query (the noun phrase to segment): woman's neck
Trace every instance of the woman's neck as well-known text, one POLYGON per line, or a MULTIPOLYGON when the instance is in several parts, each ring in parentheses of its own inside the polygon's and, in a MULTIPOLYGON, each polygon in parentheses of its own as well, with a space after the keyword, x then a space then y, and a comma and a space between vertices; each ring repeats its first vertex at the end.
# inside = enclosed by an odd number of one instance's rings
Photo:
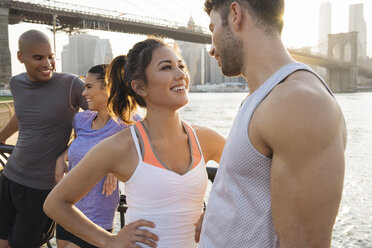
POLYGON ((92 124, 91 128, 94 129, 99 129, 103 128, 106 124, 111 118, 108 111, 106 110, 102 110, 97 112, 97 115, 92 122, 92 124))
POLYGON ((143 123, 145 127, 148 131, 151 139, 171 139, 184 132, 183 128, 178 112, 160 112, 148 111, 145 118, 144 117, 143 123))

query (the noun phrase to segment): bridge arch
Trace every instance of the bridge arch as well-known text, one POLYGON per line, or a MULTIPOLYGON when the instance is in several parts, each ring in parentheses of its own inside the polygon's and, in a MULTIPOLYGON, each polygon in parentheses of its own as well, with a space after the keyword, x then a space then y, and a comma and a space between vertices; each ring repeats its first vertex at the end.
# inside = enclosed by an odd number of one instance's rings
POLYGON ((335 44, 332 49, 332 54, 333 58, 337 59, 341 59, 341 54, 340 50, 341 52, 340 46, 339 44, 335 44))
POLYGON ((327 76, 329 83, 331 89, 335 92, 355 92, 356 90, 357 79, 358 71, 357 62, 358 64, 357 42, 357 38, 358 32, 347 32, 349 33, 328 34, 328 58, 331 59, 350 62, 348 63, 352 64, 346 68, 331 68, 327 69, 327 76))
POLYGON ((358 33, 356 32, 347 32, 349 33, 328 34, 328 57, 330 58, 343 60, 347 60, 351 62, 356 64, 358 56, 357 51, 357 37, 358 33), (350 56, 350 60, 348 60, 345 56, 345 52, 349 54, 346 55, 350 56))
POLYGON ((344 47, 344 60, 350 62, 352 61, 351 53, 352 47, 350 43, 351 42, 347 42, 344 47))

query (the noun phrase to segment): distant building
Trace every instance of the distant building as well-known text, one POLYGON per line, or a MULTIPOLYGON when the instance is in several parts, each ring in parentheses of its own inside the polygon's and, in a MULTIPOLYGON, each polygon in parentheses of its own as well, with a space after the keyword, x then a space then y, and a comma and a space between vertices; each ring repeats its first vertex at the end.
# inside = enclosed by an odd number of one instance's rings
POLYGON ((181 54, 187 66, 190 73, 190 79, 191 85, 200 85, 205 84, 205 66, 206 46, 203 44, 194 43, 190 42, 178 41, 176 42, 181 50, 181 54))
POLYGON ((318 45, 317 49, 319 54, 320 53, 325 55, 327 54, 328 44, 328 36, 331 32, 332 20, 332 7, 330 1, 325 1, 327 2, 322 2, 319 8, 319 13, 318 34, 318 45))
POLYGON ((88 35, 84 34, 78 34, 80 35, 69 36, 69 44, 64 46, 61 56, 62 60, 62 72, 68 72, 82 76, 86 74, 89 69, 93 66, 99 64, 108 63, 112 60, 113 56, 112 52, 111 45, 108 39, 101 39, 97 36, 88 35))
POLYGON ((95 54, 94 61, 94 65, 108 63, 110 63, 113 58, 112 50, 110 42, 108 39, 98 39, 97 41, 95 54))
POLYGON ((187 30, 197 31, 198 32, 202 32, 202 31, 201 27, 196 25, 192 17, 193 16, 190 16, 187 26, 187 30))
POLYGON ((191 15, 187 26, 188 29, 195 29, 196 27, 195 23, 192 17, 191 15))
POLYGON ((367 34, 366 23, 364 19, 364 4, 360 3, 361 4, 353 4, 349 6, 349 32, 355 31, 358 32, 358 57, 366 57, 367 45, 367 34))
POLYGON ((69 44, 68 44, 64 46, 63 45, 63 49, 61 53, 61 57, 62 71, 65 72, 69 72, 73 73, 70 70, 70 60, 69 62, 70 57, 70 53, 69 44))

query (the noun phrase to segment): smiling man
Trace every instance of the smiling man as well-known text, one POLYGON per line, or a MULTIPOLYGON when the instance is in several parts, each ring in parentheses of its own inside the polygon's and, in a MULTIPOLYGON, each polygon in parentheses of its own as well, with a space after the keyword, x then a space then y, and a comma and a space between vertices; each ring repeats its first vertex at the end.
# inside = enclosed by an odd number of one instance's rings
POLYGON ((47 238, 48 230, 52 230, 53 222, 44 214, 42 207, 46 197, 55 184, 55 171, 56 159, 66 148, 71 132, 72 119, 79 107, 86 109, 86 102, 82 94, 84 87, 83 82, 76 76, 64 73, 54 73, 55 67, 55 60, 48 37, 40 31, 30 30, 21 35, 19 39, 19 50, 17 54, 18 60, 26 67, 26 72, 12 77, 9 84, 14 100, 15 114, 7 125, 0 133, 0 143, 4 143, 13 133, 19 130, 17 143, 0 177, 0 248, 15 247, 13 248, 26 247, 34 248, 40 247, 47 238))

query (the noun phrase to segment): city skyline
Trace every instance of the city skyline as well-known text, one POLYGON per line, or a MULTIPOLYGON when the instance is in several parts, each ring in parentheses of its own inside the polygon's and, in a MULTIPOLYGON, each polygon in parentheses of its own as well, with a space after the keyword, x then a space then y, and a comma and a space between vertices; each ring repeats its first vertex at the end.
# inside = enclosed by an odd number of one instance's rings
MULTIPOLYGON (((286 0, 286 6, 284 18, 285 22, 282 36, 284 44, 288 47, 312 47, 315 52, 318 41, 319 4, 325 1, 318 0, 314 0, 310 2, 303 0, 286 0)), ((372 47, 370 43, 372 32, 368 32, 372 26, 372 18, 366 14, 371 13, 372 3, 365 0, 331 0, 332 8, 332 33, 348 32, 349 26, 349 4, 364 3, 364 15, 367 25, 367 55, 372 57, 372 47), (340 15, 344 17, 340 21, 340 15)), ((147 36, 116 33, 101 31, 89 30, 85 33, 98 36, 102 39, 109 39, 112 45, 112 51, 114 56, 125 53, 136 42, 145 38, 147 36)), ((16 60, 17 40, 20 34, 31 28, 38 29, 47 33, 52 39, 52 34, 49 27, 33 24, 23 24, 9 25, 9 44, 12 60, 12 75, 16 74, 23 70, 23 66, 16 60)), ((189 20, 191 15, 197 25, 204 20, 204 23, 209 22, 208 16, 204 13, 202 9, 204 1, 194 0, 189 0, 191 1, 184 10, 183 19, 178 20, 189 20)), ((65 33, 56 33, 57 55, 57 69, 61 70, 61 57, 62 47, 68 43, 68 37, 65 33)), ((174 18, 174 15, 178 15, 177 11, 171 15, 167 16, 161 11, 154 11, 154 16, 161 14, 163 14, 163 18, 170 18, 171 22, 174 18)), ((176 10, 183 6, 182 1, 176 0, 170 7, 174 6, 176 10)), ((153 9, 157 6, 161 7, 161 5, 155 5, 154 1, 146 0, 145 3, 152 3, 153 9)), ((82 4, 87 0, 83 0, 78 2, 82 4)), ((121 1, 119 0, 114 0, 109 3, 116 2, 121 1)), ((93 3, 94 1, 88 1, 93 3)), ((148 12, 150 11, 150 6, 148 12)))

